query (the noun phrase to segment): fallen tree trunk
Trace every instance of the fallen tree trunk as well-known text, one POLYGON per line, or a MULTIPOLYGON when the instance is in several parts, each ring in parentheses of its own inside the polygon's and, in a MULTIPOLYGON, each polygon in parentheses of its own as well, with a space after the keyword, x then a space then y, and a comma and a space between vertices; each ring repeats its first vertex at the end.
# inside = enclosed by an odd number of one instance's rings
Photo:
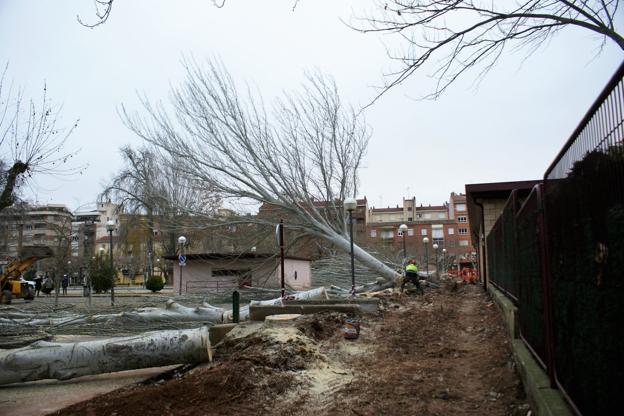
MULTIPOLYGON (((175 322, 202 322, 219 323, 232 321, 232 310, 226 311, 222 308, 216 307, 204 302, 200 307, 186 307, 170 299, 166 303, 164 308, 143 308, 132 311, 109 314, 87 315, 72 315, 53 318, 32 318, 32 314, 24 314, 25 318, 20 318, 20 314, 13 313, 10 318, 0 318, 0 325, 17 326, 55 327, 60 328, 75 325, 99 323, 106 324, 113 324, 119 322, 156 322, 160 321, 175 322)), ((289 295, 285 299, 316 299, 329 298, 323 286, 322 287, 289 295)), ((240 310, 240 320, 249 320, 249 306, 242 306, 240 310)), ((281 304, 281 297, 264 301, 251 301, 261 304, 274 305, 281 304)))
POLYGON ((80 376, 177 364, 208 362, 210 345, 208 331, 208 326, 194 329, 147 332, 136 336, 74 343, 61 343, 41 341, 26 347, 14 350, 0 351, 0 385, 44 379, 55 379, 64 380, 80 376))

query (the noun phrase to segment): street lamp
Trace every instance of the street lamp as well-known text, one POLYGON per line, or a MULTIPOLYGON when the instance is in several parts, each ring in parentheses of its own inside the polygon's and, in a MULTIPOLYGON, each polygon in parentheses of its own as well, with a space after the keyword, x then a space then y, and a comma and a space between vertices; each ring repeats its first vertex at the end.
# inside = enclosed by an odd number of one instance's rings
POLYGON ((442 249, 443 257, 443 267, 442 267, 445 272, 447 271, 446 256, 447 251, 446 248, 444 248, 442 249))
POLYGON ((185 264, 184 251, 184 247, 187 241, 186 237, 181 235, 178 239, 178 243, 180 247, 179 264, 179 280, 180 278, 179 285, 179 295, 183 294, 182 293, 182 271, 185 264))
POLYGON ((428 274, 428 245, 429 241, 428 237, 424 237, 422 241, 425 249, 425 270, 427 278, 429 277, 428 274))
POLYGON ((344 200, 344 207, 349 213, 350 235, 350 243, 351 265, 351 270, 352 284, 351 295, 354 296, 355 294, 355 280, 354 257, 353 230, 353 219, 352 214, 354 209, 355 210, 357 206, 357 202, 355 198, 348 198, 344 200))
POLYGON ((406 259, 406 244, 405 240, 406 234, 408 227, 406 224, 402 224, 399 226, 399 230, 400 230, 402 235, 403 251, 403 262, 405 265, 406 259))
MULTIPOLYGON (((148 277, 151 277, 152 273, 153 275, 152 256, 152 252, 150 251, 148 251, 148 262, 147 267, 148 277)), ((146 288, 146 283, 145 272, 143 275, 143 288, 146 288)))
POLYGON ((438 279, 440 276, 439 270, 438 253, 438 249, 439 247, 437 243, 435 243, 433 244, 433 248, 435 251, 435 259, 436 273, 438 279))
POLYGON ((71 266, 71 260, 68 260, 67 263, 67 273, 68 281, 69 283, 72 279, 71 266))
POLYGON ((109 242, 110 246, 109 251, 110 249, 109 255, 110 259, 111 279, 111 306, 115 307, 114 306, 114 297, 115 275, 113 261, 113 232, 115 229, 115 224, 113 220, 108 220, 106 224, 106 228, 109 233, 109 242))

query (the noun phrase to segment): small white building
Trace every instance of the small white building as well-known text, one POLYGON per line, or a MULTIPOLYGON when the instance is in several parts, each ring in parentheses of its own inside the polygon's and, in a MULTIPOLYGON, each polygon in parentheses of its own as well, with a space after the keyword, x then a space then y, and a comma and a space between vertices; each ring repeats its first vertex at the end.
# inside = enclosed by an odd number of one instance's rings
MULTIPOLYGON (((174 265, 173 282, 174 293, 194 293, 206 291, 217 292, 226 292, 247 286, 254 287, 279 288, 281 284, 280 257, 270 254, 246 253, 231 254, 217 253, 205 253, 201 254, 186 254, 186 266, 180 268, 178 264, 174 265)), ((288 256, 284 259, 285 285, 286 289, 303 290, 311 288, 311 266, 310 259, 288 256)), ((167 256, 166 259, 178 261, 177 256, 167 256)))

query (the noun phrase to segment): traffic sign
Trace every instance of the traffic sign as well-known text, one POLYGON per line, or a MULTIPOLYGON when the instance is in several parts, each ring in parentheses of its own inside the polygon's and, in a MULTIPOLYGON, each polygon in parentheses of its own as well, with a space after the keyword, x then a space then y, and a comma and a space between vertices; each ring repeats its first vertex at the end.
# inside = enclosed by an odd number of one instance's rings
POLYGON ((178 258, 180 267, 181 266, 184 266, 186 263, 186 256, 181 254, 178 258))

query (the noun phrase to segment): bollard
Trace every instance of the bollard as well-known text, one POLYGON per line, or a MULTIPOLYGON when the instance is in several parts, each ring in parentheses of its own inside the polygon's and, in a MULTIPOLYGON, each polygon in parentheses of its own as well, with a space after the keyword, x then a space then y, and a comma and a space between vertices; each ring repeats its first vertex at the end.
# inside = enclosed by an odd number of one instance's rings
POLYGON ((232 296, 232 300, 233 304, 232 311, 233 322, 235 323, 239 323, 240 309, 240 295, 238 291, 234 291, 232 296))

